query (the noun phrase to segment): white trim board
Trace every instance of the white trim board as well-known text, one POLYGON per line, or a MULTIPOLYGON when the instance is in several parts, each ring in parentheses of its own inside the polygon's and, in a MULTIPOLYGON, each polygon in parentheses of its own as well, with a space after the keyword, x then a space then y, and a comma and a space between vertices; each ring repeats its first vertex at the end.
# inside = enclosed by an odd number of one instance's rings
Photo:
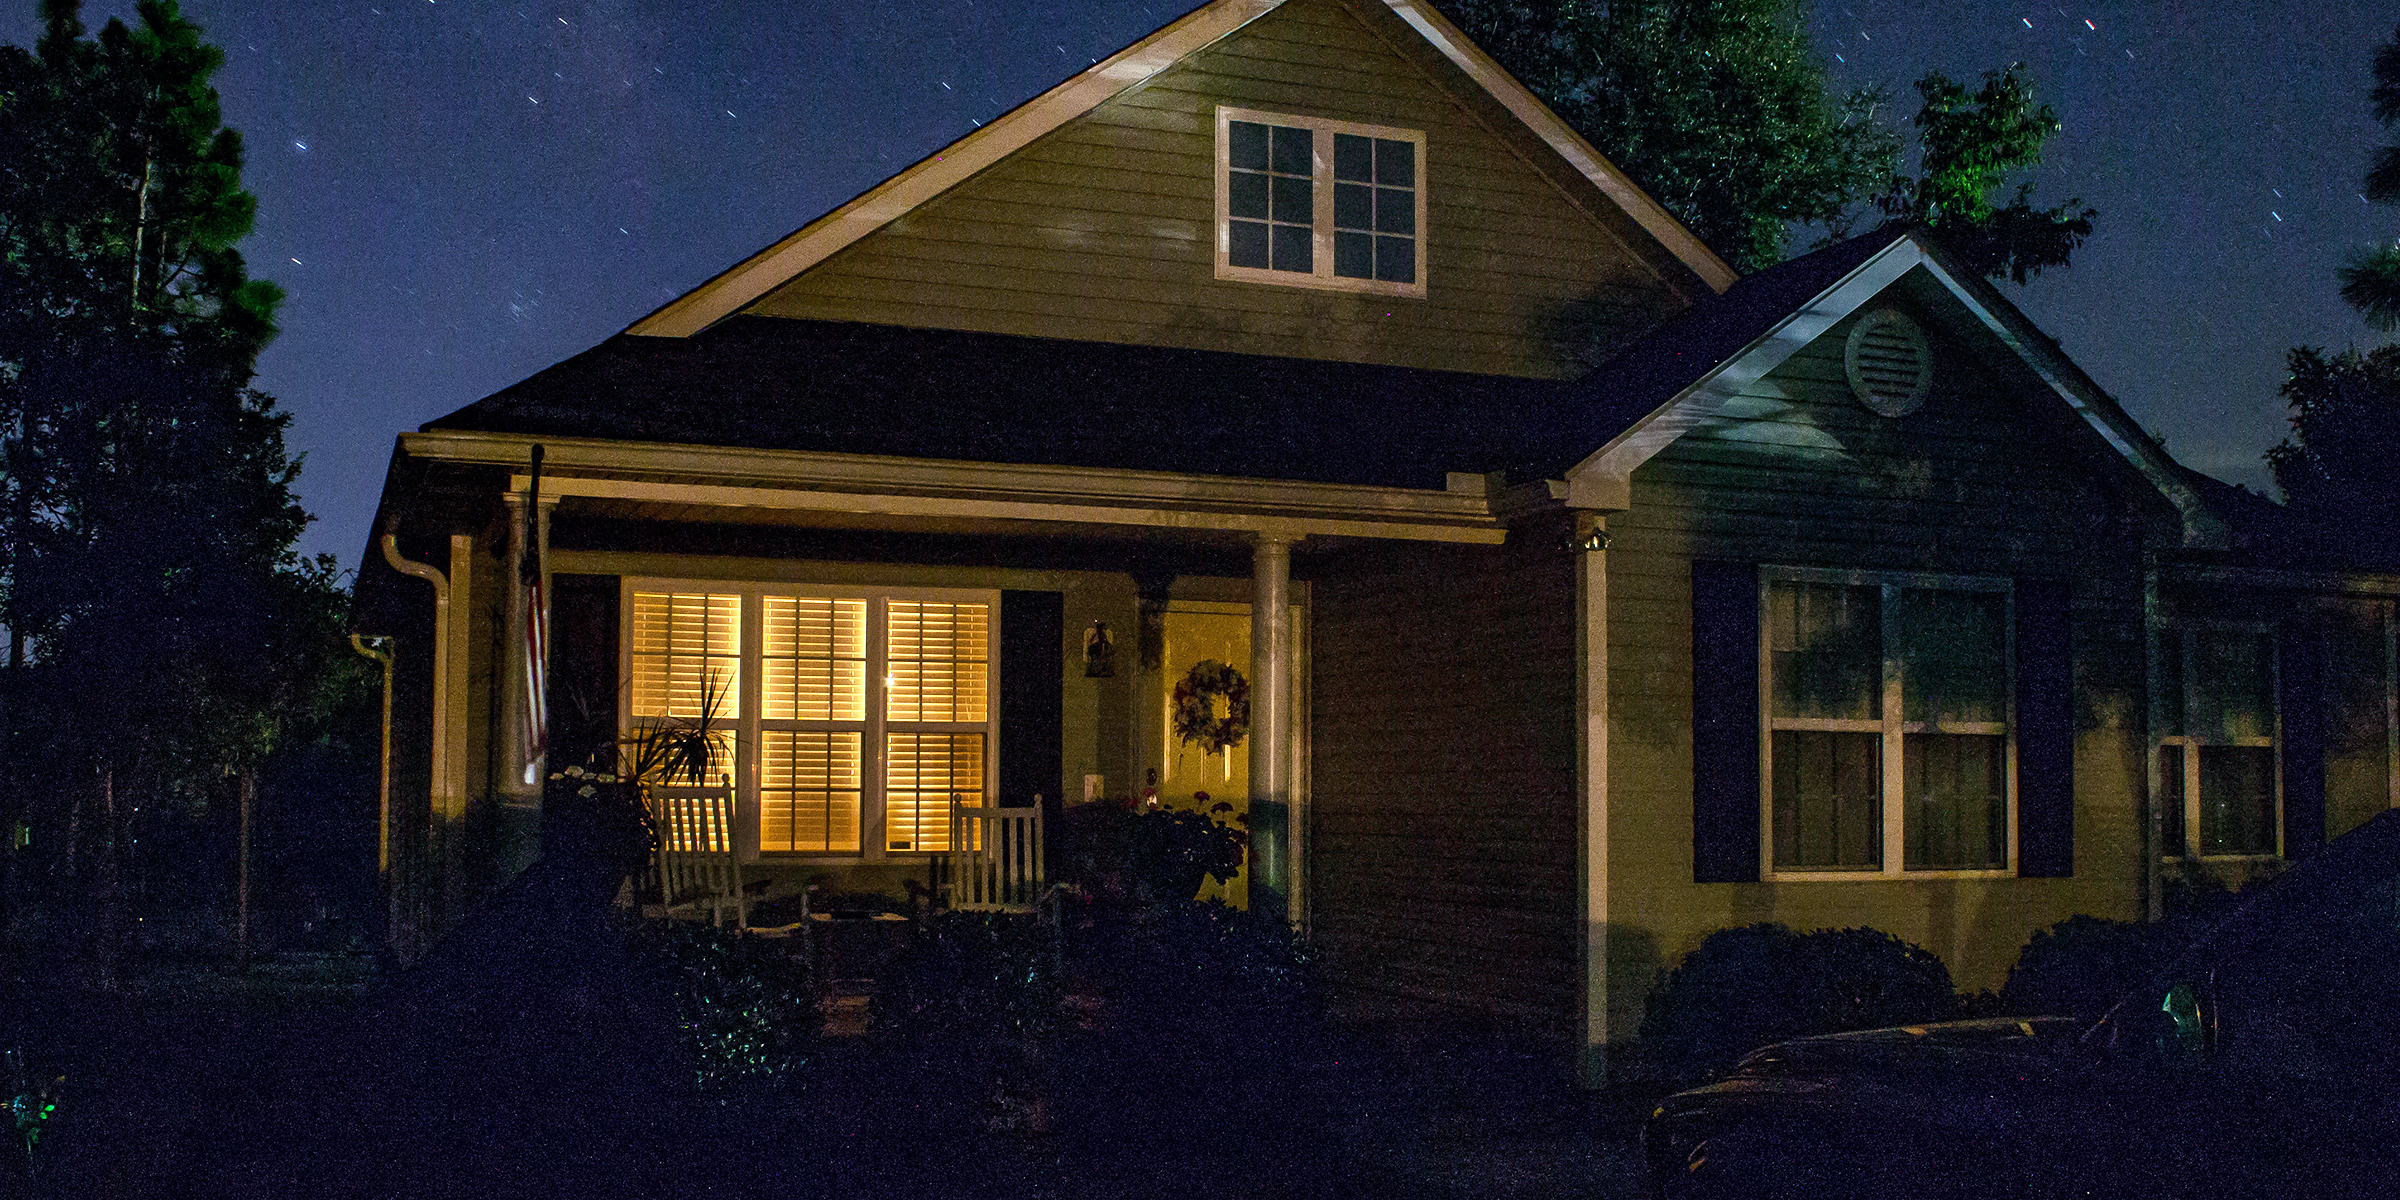
MULTIPOLYGON (((728 507, 1069 522, 1182 529, 1501 544, 1507 533, 1488 496, 1467 492, 1175 474, 1155 471, 1007 464, 450 431, 401 434, 399 451, 413 458, 474 465, 523 468, 535 443, 544 447, 543 496, 728 507)), ((511 490, 524 491, 531 480, 520 471, 511 477, 511 490)))
MULTIPOLYGON (((1146 82, 1189 56, 1281 6, 1284 0, 1214 0, 1202 7, 970 133, 635 322, 624 333, 637 336, 687 337, 699 332, 1085 112, 1146 82)), ((1726 264, 1447 20, 1421 0, 1351 0, 1382 3, 1502 105, 1716 292, 1722 292, 1739 277, 1726 264)))
POLYGON ((1729 357, 1704 371, 1689 386, 1633 423, 1567 473, 1569 506, 1605 512, 1630 508, 1632 473, 1684 434, 1716 417, 1747 387, 1884 292, 1908 272, 1921 266, 2177 510, 2183 521, 2183 544, 2191 547, 2220 546, 2227 540, 2226 528, 2168 458, 2091 385, 2066 357, 2015 310, 1991 305, 1911 233, 1905 233, 1729 357))

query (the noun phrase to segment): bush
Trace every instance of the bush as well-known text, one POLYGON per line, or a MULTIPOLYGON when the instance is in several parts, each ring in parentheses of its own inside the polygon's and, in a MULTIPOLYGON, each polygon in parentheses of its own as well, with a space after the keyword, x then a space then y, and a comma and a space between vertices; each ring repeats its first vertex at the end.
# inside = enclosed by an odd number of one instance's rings
POLYGON ((1221 882, 1229 881, 1243 866, 1248 836, 1243 831, 1200 811, 1169 809, 1137 811, 1111 802, 1074 805, 1064 812, 1065 864, 1059 876, 1104 899, 1167 903, 1193 899, 1206 876, 1221 882))
POLYGON ((2076 915, 2033 934, 2013 966, 2000 994, 2005 1009, 2016 1016, 2065 1015, 2094 1020, 2159 968, 2168 943, 2161 926, 2076 915))
POLYGON ((1046 1035, 1055 1022, 1059 1001, 1055 933, 1031 917, 1014 914, 952 911, 937 914, 915 926, 907 947, 878 983, 874 997, 874 1026, 879 1032, 907 1040, 929 1035, 975 1039, 998 1038, 1032 1040, 1046 1035))
POLYGON ((697 923, 651 923, 636 930, 634 949, 652 962, 674 1000, 678 1041, 690 1056, 697 1087, 724 1100, 746 1092, 779 1090, 795 1085, 817 1048, 813 988, 806 963, 781 941, 752 937, 697 923))
POLYGON ((1803 935, 1776 923, 1715 932, 1662 979, 1649 997, 1639 1039, 1649 1069, 1677 1082, 1723 1073, 1751 1049, 1784 1039, 1857 1029, 1942 1020, 1955 1015, 1959 1004, 1948 970, 1933 954, 1884 932, 1863 928, 1820 930, 1803 935))

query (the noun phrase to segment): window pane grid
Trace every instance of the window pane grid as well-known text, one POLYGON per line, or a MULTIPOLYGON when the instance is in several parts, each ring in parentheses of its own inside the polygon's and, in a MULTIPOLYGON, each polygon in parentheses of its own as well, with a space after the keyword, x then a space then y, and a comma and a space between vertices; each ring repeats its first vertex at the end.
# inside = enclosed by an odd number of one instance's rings
POLYGON ((1313 135, 1310 129, 1237 120, 1228 123, 1228 258, 1233 266, 1313 273, 1314 186, 1313 135))
POLYGON ((740 717, 741 603, 740 595, 635 592, 633 599, 628 654, 630 668, 629 699, 631 715, 638 718, 695 718, 701 716, 713 699, 716 717, 729 720, 740 717))
POLYGON ((2172 631, 2160 639, 2161 780, 2162 854, 2269 858, 2281 852, 2274 636, 2267 629, 2198 623, 2172 631))
POLYGON ((895 851, 949 851, 952 802, 980 804, 983 796, 985 738, 980 734, 894 732, 887 734, 885 816, 887 849, 895 851))
POLYGON ((855 851, 859 849, 862 800, 862 734, 854 731, 819 732, 768 730, 761 733, 761 791, 760 814, 761 849, 775 851, 855 851))
POLYGON ((772 720, 864 720, 867 659, 866 600, 767 596, 763 603, 762 717, 772 720))
POLYGON ((2010 803, 2008 596, 1999 588, 1816 578, 1770 578, 1764 590, 1762 620, 1768 737, 1769 858, 1775 871, 1890 875, 1918 871, 1996 871, 2008 868, 2010 803), (1896 862, 1885 846, 1898 843, 1896 862))
POLYGON ((1301 279, 1353 281, 1373 290, 1423 295, 1420 253, 1425 198, 1420 178, 1421 134, 1303 118, 1222 110, 1222 236, 1225 267, 1245 271, 1272 271, 1301 279))
POLYGON ((895 722, 981 722, 987 719, 989 605, 970 603, 894 601, 889 605, 886 718, 895 722))

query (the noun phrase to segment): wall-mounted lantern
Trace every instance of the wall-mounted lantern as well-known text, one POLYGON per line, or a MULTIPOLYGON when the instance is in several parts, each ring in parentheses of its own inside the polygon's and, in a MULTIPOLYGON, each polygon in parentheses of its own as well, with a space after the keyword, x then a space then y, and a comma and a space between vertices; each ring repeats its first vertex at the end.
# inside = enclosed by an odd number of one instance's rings
POLYGON ((1095 620, 1086 633, 1084 640, 1084 675, 1088 678, 1111 678, 1115 675, 1113 639, 1105 622, 1095 620))

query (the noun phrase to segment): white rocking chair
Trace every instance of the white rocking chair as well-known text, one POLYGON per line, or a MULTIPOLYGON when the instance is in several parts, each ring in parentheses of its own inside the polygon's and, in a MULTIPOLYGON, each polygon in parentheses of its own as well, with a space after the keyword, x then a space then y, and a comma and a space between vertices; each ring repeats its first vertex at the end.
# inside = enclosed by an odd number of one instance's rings
POLYGON ((947 903, 954 910, 1017 912, 1037 912, 1045 881, 1042 809, 1037 795, 1033 806, 1009 808, 953 803, 947 903))
POLYGON ((747 927, 747 906, 734 839, 735 821, 733 790, 729 781, 713 786, 653 786, 647 789, 659 840, 657 854, 662 914, 671 917, 684 910, 696 916, 705 905, 712 923, 722 925, 728 908, 732 911, 737 929, 747 927))

